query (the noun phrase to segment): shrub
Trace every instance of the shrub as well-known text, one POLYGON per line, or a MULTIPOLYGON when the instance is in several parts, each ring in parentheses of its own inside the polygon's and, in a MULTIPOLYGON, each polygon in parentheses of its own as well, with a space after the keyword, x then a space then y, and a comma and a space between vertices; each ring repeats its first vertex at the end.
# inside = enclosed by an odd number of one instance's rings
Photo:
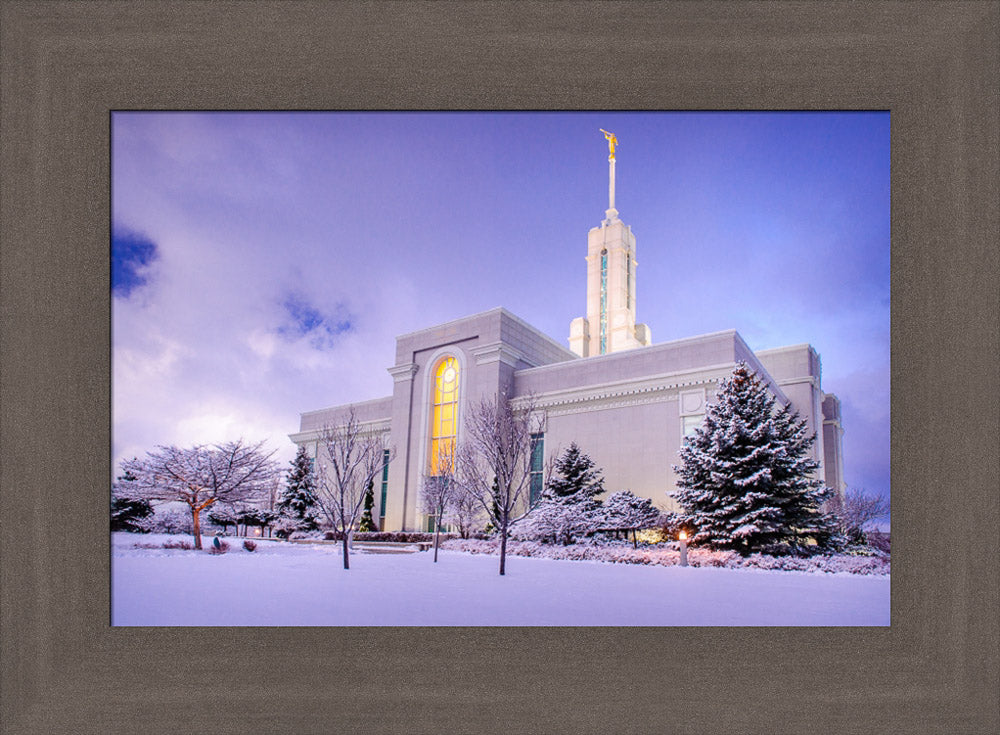
POLYGON ((890 554, 890 533, 875 530, 877 531, 869 531, 865 534, 867 543, 870 547, 881 553, 888 555, 890 554))
POLYGON ((168 549, 172 549, 191 550, 194 548, 192 543, 187 541, 169 540, 163 543, 163 548, 168 549))
POLYGON ((213 544, 209 546, 209 552, 213 554, 223 554, 227 552, 230 548, 228 543, 224 541, 220 541, 217 536, 214 542, 213 540, 213 544), (215 543, 216 540, 219 543, 215 543))
POLYGON ((246 551, 251 552, 256 551, 257 545, 254 541, 250 540, 244 540, 243 547, 246 551))

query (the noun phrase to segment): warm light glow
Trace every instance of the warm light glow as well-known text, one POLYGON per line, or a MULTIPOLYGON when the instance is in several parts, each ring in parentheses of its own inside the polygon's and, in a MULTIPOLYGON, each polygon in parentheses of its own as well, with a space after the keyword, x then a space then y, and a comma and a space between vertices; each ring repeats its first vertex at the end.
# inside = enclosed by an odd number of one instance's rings
POLYGON ((457 437, 458 413, 458 391, 459 365, 455 357, 446 357, 440 361, 435 371, 431 426, 430 458, 430 475, 438 475, 442 469, 439 465, 442 458, 449 458, 453 456, 457 437))
POLYGON ((686 532, 682 529, 679 533, 678 538, 681 540, 686 540, 687 538, 686 532))

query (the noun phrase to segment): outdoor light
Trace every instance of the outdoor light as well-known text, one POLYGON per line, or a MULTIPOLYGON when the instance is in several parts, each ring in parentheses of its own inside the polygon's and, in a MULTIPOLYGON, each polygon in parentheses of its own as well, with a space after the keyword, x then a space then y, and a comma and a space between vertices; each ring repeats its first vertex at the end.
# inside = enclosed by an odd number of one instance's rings
POLYGON ((687 555, 687 536, 686 531, 682 530, 678 533, 678 538, 680 542, 680 566, 684 567, 688 566, 687 555))

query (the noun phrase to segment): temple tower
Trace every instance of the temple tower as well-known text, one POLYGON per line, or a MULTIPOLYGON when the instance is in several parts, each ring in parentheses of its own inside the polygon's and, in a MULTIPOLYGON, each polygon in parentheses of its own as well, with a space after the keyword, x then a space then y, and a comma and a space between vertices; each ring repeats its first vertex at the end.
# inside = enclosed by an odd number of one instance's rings
POLYGON ((572 351, 583 357, 598 355, 649 345, 652 340, 648 326, 636 323, 636 275, 637 263, 635 253, 636 240, 631 228, 620 220, 615 205, 615 148, 618 141, 613 134, 602 130, 609 144, 609 205, 605 218, 599 226, 591 229, 588 235, 587 274, 587 316, 574 319, 570 326, 569 346, 572 351))

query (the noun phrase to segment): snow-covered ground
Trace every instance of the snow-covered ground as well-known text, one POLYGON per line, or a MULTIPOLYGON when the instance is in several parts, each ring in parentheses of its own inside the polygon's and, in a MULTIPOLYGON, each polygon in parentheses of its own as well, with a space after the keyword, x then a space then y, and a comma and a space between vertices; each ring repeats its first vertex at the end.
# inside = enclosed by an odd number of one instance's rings
POLYGON ((165 540, 190 541, 192 537, 112 533, 112 624, 117 625, 266 625, 423 625, 496 626, 851 625, 884 626, 890 623, 890 577, 732 569, 627 565, 508 556, 506 577, 499 577, 497 557, 442 551, 437 565, 429 552, 406 554, 351 554, 351 570, 344 571, 338 545, 313 545, 260 541, 254 553, 244 551, 241 540, 229 539, 230 551, 222 556, 196 551, 133 548, 136 543, 160 546, 165 540))

